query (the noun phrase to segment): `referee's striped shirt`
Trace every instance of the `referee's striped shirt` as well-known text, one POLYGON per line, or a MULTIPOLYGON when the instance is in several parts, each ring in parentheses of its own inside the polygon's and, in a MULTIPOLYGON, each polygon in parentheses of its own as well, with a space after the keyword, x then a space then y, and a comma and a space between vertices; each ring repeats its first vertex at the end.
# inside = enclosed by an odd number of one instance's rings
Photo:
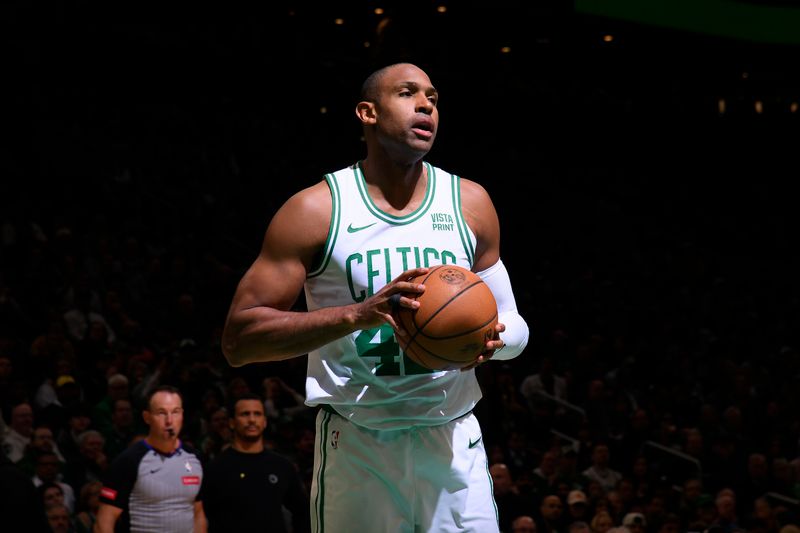
POLYGON ((192 533, 194 524, 194 505, 197 500, 203 478, 203 468, 197 452, 181 443, 177 450, 166 456, 141 440, 120 454, 112 463, 100 495, 101 502, 120 508, 123 512, 116 525, 116 531, 139 533, 149 532, 192 533))

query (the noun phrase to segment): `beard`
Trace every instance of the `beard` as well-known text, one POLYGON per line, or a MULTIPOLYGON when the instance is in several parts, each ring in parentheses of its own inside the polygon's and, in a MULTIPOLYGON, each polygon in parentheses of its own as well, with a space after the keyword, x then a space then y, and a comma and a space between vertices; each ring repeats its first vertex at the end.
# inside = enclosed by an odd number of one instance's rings
POLYGON ((241 432, 236 435, 242 442, 250 443, 254 443, 259 442, 262 438, 263 433, 252 434, 241 432))

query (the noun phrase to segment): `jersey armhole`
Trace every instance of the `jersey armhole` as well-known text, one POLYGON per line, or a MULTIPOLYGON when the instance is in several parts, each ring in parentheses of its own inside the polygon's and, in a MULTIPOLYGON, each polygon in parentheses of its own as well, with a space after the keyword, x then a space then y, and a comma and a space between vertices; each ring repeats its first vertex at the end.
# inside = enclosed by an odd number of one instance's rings
POLYGON ((460 185, 461 185, 459 176, 451 174, 451 185, 453 208, 456 219, 456 223, 463 248, 468 259, 470 266, 474 265, 475 259, 475 245, 474 240, 471 236, 471 232, 465 219, 462 212, 462 206, 460 185))
POLYGON ((331 218, 328 232, 325 244, 319 256, 315 258, 314 263, 306 277, 311 278, 318 276, 325 270, 330 260, 339 228, 341 216, 340 198, 340 194, 336 177, 332 174, 326 174, 325 179, 331 194, 331 218))

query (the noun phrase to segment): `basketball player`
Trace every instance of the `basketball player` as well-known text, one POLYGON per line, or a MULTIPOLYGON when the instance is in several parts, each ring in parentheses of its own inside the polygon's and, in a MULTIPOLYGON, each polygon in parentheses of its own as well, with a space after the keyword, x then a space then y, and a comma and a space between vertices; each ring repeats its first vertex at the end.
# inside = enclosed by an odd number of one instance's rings
POLYGON ((322 406, 317 416, 315 458, 311 497, 312 531, 418 532, 470 531, 484 533, 499 529, 479 423, 471 411, 481 397, 473 367, 492 358, 509 359, 520 354, 527 342, 529 328, 517 311, 509 277, 500 257, 498 216, 485 188, 422 161, 433 145, 438 125, 437 92, 426 73, 415 65, 404 63, 382 68, 365 80, 355 112, 363 127, 368 156, 291 197, 276 213, 267 229, 260 254, 237 286, 223 333, 223 350, 231 365, 288 359, 308 353, 306 404, 322 406), (425 286, 406 281, 437 264, 456 264, 477 272, 492 290, 500 313, 495 335, 472 365, 462 371, 430 371, 415 364, 399 349, 398 338, 409 335, 398 327, 391 311, 398 305, 414 309, 420 304, 400 293, 421 294, 425 286), (304 287, 308 312, 291 310, 304 287))

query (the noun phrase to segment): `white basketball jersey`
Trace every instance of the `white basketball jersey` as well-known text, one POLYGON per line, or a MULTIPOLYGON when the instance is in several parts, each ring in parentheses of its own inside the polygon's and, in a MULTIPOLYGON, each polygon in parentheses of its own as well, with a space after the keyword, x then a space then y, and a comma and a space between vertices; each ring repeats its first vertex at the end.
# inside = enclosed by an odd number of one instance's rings
MULTIPOLYGON (((427 190, 421 205, 413 212, 403 216, 395 216, 380 210, 369 196, 361 165, 360 163, 325 176, 332 195, 332 218, 323 255, 317 267, 309 273, 305 285, 306 302, 309 310, 350 304, 364 300, 409 268, 452 263, 470 269, 474 260, 475 236, 465 222, 461 212, 459 178, 425 163, 427 174, 427 190)), ((473 371, 430 371, 416 364, 403 354, 390 326, 384 324, 380 327, 355 332, 309 353, 306 392, 308 405, 330 404, 340 414, 354 423, 373 429, 396 429, 414 426, 442 424, 469 412, 482 396, 473 371)))

